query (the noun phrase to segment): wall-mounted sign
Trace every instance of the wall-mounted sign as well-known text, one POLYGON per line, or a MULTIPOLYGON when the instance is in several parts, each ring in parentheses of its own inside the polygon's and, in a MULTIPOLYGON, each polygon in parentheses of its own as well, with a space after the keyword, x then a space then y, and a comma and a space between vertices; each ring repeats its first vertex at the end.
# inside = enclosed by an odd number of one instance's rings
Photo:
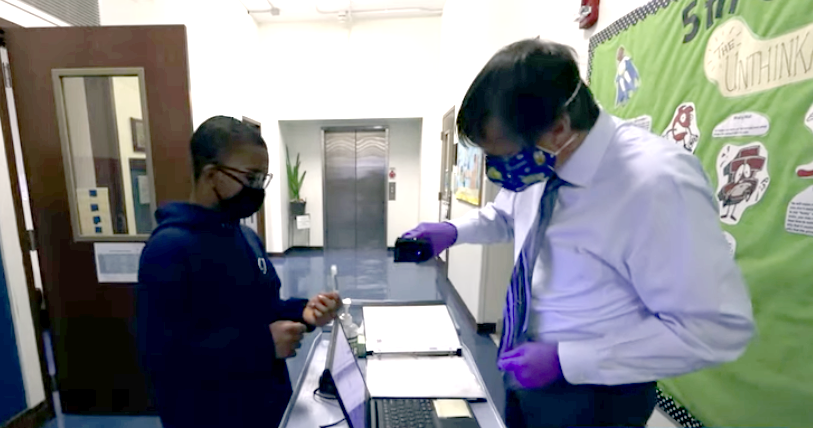
POLYGON ((145 245, 143 242, 133 243, 94 243, 94 250, 98 283, 138 283, 138 270, 141 253, 145 245))

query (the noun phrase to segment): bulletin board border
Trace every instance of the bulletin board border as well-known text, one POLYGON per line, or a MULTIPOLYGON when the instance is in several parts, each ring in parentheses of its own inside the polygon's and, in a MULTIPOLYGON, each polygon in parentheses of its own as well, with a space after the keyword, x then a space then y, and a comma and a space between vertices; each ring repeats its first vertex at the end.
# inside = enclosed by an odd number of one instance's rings
POLYGON ((589 41, 589 54, 587 70, 587 79, 589 84, 591 78, 593 57, 595 48, 600 45, 612 39, 612 38, 662 9, 667 7, 672 3, 679 0, 653 0, 648 3, 634 10, 605 28, 591 37, 589 41))

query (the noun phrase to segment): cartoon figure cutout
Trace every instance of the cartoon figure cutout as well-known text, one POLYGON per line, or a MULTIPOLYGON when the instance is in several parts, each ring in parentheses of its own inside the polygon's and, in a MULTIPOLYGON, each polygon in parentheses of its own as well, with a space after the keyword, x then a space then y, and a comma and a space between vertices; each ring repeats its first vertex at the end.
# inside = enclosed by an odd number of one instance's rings
POLYGON ((742 146, 737 146, 730 144, 725 145, 719 153, 716 167, 718 174, 718 188, 717 197, 719 201, 721 221, 727 224, 738 224, 745 210, 761 200, 770 182, 768 167, 768 153, 762 143, 755 142, 742 146))
MULTIPOLYGON (((814 162, 810 162, 810 163, 798 166, 795 171, 797 177, 804 178, 811 178, 814 174, 814 162)), ((804 123, 810 130, 814 130, 813 126, 814 120, 814 105, 810 107, 804 118, 804 123)))
POLYGON ((692 153, 696 150, 698 144, 700 132, 697 123, 697 110, 693 102, 687 102, 680 105, 676 108, 671 123, 663 133, 662 136, 670 141, 683 147, 688 151, 692 153))
MULTIPOLYGON (((812 236, 814 233, 814 186, 809 186, 793 198, 788 204, 787 209, 785 223, 785 230, 790 233, 812 236)), ((813 162, 796 167, 795 173, 798 178, 811 179, 814 175, 814 162, 813 162)), ((803 119, 805 124, 811 131, 814 120, 814 115, 812 115, 812 108, 810 108, 803 119)))
POLYGON ((626 52, 623 47, 620 46, 617 51, 617 71, 615 79, 616 85, 616 106, 624 105, 638 88, 640 83, 640 78, 637 70, 630 57, 626 52))

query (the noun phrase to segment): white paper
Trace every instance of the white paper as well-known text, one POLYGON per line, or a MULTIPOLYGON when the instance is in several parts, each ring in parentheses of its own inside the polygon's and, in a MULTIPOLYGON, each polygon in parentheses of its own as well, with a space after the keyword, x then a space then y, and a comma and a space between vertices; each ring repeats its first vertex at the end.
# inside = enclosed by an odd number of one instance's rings
POLYGON ((367 358, 366 381, 371 397, 376 398, 450 398, 471 399, 486 398, 486 394, 464 358, 456 356, 425 356, 419 357, 398 355, 374 356, 367 358))
POLYGON ((139 195, 139 200, 140 204, 150 204, 151 200, 151 193, 149 188, 148 177, 145 175, 141 175, 137 177, 137 184, 139 195))
POLYGON ((814 188, 810 186, 794 197, 788 205, 785 222, 785 230, 790 233, 812 236, 814 221, 814 188))
POLYGON ((435 305, 407 306, 363 306, 363 315, 366 331, 367 350, 376 353, 443 353, 456 352, 461 346, 459 337, 446 305, 439 304, 435 305))
POLYGON ((145 244, 140 242, 138 243, 94 243, 94 248, 97 277, 98 283, 138 283, 138 269, 140 256, 145 244))
POLYGON ((301 216, 296 216, 296 226, 298 230, 309 229, 310 229, 310 216, 308 215, 299 215, 301 216))
POLYGON ((741 137, 748 136, 761 136, 765 135, 769 132, 770 126, 768 118, 761 114, 747 111, 731 115, 726 119, 713 128, 712 136, 716 138, 741 137))

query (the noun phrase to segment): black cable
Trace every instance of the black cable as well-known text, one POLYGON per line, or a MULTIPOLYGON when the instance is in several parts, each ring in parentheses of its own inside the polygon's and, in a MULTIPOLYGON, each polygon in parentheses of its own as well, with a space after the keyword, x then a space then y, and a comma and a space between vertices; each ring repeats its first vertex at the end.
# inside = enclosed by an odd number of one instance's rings
MULTIPOLYGON (((315 399, 319 398, 323 400, 336 400, 336 397, 323 394, 319 391, 319 388, 316 388, 313 392, 315 399)), ((345 417, 335 422, 327 425, 322 425, 318 428, 330 428, 336 426, 345 421, 345 417)))
POLYGON ((345 421, 345 418, 344 418, 332 423, 327 425, 323 425, 318 428, 330 428, 336 426, 345 421))
POLYGON ((313 391, 313 395, 320 398, 324 400, 334 400, 338 399, 335 396, 322 393, 319 389, 320 388, 318 388, 313 391))

